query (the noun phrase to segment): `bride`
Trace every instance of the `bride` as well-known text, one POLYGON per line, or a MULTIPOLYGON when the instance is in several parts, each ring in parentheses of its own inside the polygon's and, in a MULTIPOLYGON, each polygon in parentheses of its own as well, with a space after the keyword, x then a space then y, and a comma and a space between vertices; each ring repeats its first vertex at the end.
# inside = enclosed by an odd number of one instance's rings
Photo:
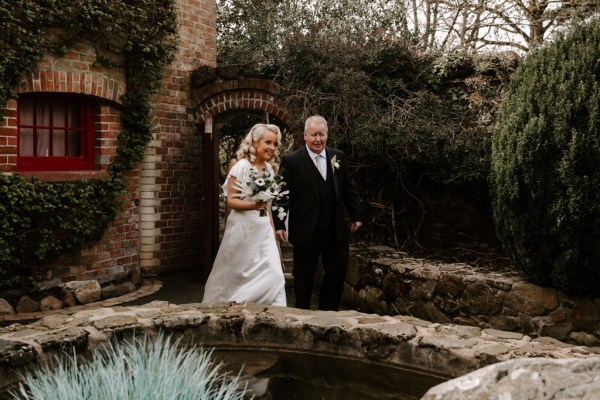
POLYGON ((239 188, 247 181, 252 172, 251 168, 260 171, 265 169, 274 175, 273 168, 267 161, 273 157, 281 140, 281 134, 277 125, 265 124, 254 125, 242 142, 237 153, 238 161, 227 175, 223 188, 227 197, 227 205, 231 210, 227 220, 223 238, 205 287, 203 302, 230 301, 267 304, 286 306, 285 282, 279 251, 276 243, 272 217, 271 204, 264 202, 255 202, 244 196, 239 188), (260 215, 268 210, 267 216, 260 215))

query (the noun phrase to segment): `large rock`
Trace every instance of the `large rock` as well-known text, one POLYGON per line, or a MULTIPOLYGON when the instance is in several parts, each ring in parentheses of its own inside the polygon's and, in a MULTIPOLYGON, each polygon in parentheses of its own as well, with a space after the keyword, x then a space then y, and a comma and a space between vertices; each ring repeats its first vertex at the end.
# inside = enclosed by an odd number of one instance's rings
POLYGON ((111 284, 101 288, 101 295, 103 299, 108 299, 113 298, 119 296, 116 285, 111 284))
POLYGON ((129 281, 127 281, 117 285, 117 292, 118 296, 120 296, 133 292, 136 288, 133 282, 129 281))
POLYGON ((585 299, 578 302, 573 309, 571 316, 571 324, 578 330, 582 330, 592 332, 598 328, 599 314, 598 306, 594 300, 590 299, 585 299))
POLYGON ((16 313, 15 312, 12 306, 4 299, 0 298, 0 315, 13 315, 16 313))
POLYGON ((138 288, 142 285, 143 281, 142 277, 140 273, 136 271, 131 271, 129 275, 129 280, 134 284, 136 288, 138 288))
POLYGON ((521 358, 494 364, 433 387, 420 400, 444 400, 497 399, 524 400, 534 399, 538 400, 585 399, 600 399, 600 359, 573 359, 521 358))
POLYGON ((22 296, 16 305, 16 309, 17 313, 29 313, 38 311, 40 306, 38 302, 34 300, 27 296, 22 296))
POLYGON ((70 292, 74 295, 77 301, 81 304, 85 304, 97 301, 101 299, 101 287, 98 281, 94 280, 88 280, 86 281, 75 281, 69 282, 64 284, 65 291, 70 292))
POLYGON ((62 309, 64 305, 62 301, 53 296, 47 296, 40 301, 40 311, 55 310, 62 309))
POLYGON ((73 307, 77 305, 77 301, 74 294, 70 291, 66 291, 64 294, 64 303, 66 307, 73 307))
POLYGON ((511 291, 506 296, 506 306, 530 316, 535 316, 545 314, 558 308, 560 304, 557 291, 552 288, 548 288, 528 283, 518 283, 513 286, 511 291))

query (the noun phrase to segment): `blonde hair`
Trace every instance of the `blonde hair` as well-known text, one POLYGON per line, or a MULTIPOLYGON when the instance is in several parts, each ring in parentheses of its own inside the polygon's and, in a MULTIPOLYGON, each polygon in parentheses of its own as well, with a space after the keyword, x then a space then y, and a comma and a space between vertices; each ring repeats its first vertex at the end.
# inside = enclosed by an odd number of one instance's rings
MULTIPOLYGON (((270 131, 276 134, 277 138, 277 145, 281 144, 282 137, 280 129, 277 125, 260 123, 255 125, 254 125, 246 136, 242 141, 236 154, 238 159, 247 158, 250 162, 254 162, 256 159, 256 150, 252 143, 257 142, 263 137, 266 131, 270 131)), ((274 159, 278 156, 278 147, 275 151, 274 159)))

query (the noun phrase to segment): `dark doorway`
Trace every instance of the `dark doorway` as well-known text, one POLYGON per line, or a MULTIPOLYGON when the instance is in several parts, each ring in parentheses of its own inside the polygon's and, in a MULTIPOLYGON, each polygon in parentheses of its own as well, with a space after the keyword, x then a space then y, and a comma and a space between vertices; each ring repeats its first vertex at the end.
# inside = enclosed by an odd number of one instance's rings
POLYGON ((247 135, 251 127, 257 123, 267 123, 274 124, 280 127, 285 144, 280 148, 280 152, 287 142, 287 126, 279 119, 265 111, 239 109, 225 112, 217 115, 212 119, 206 121, 203 139, 203 176, 204 210, 203 241, 203 282, 207 279, 217 252, 221 237, 225 224, 225 195, 222 188, 231 161, 235 156, 240 139, 247 135))

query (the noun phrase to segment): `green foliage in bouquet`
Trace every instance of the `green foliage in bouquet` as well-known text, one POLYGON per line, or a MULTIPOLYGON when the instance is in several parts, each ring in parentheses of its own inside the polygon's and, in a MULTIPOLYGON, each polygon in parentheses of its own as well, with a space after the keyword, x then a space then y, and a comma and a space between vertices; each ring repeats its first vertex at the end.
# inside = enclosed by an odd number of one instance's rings
POLYGON ((596 20, 588 25, 576 27, 573 31, 560 37, 553 43, 530 54, 519 69, 503 102, 497 128, 493 137, 491 179, 493 211, 497 232, 505 248, 515 264, 521 267, 534 281, 579 293, 599 291, 597 283, 600 278, 600 21, 596 20))

